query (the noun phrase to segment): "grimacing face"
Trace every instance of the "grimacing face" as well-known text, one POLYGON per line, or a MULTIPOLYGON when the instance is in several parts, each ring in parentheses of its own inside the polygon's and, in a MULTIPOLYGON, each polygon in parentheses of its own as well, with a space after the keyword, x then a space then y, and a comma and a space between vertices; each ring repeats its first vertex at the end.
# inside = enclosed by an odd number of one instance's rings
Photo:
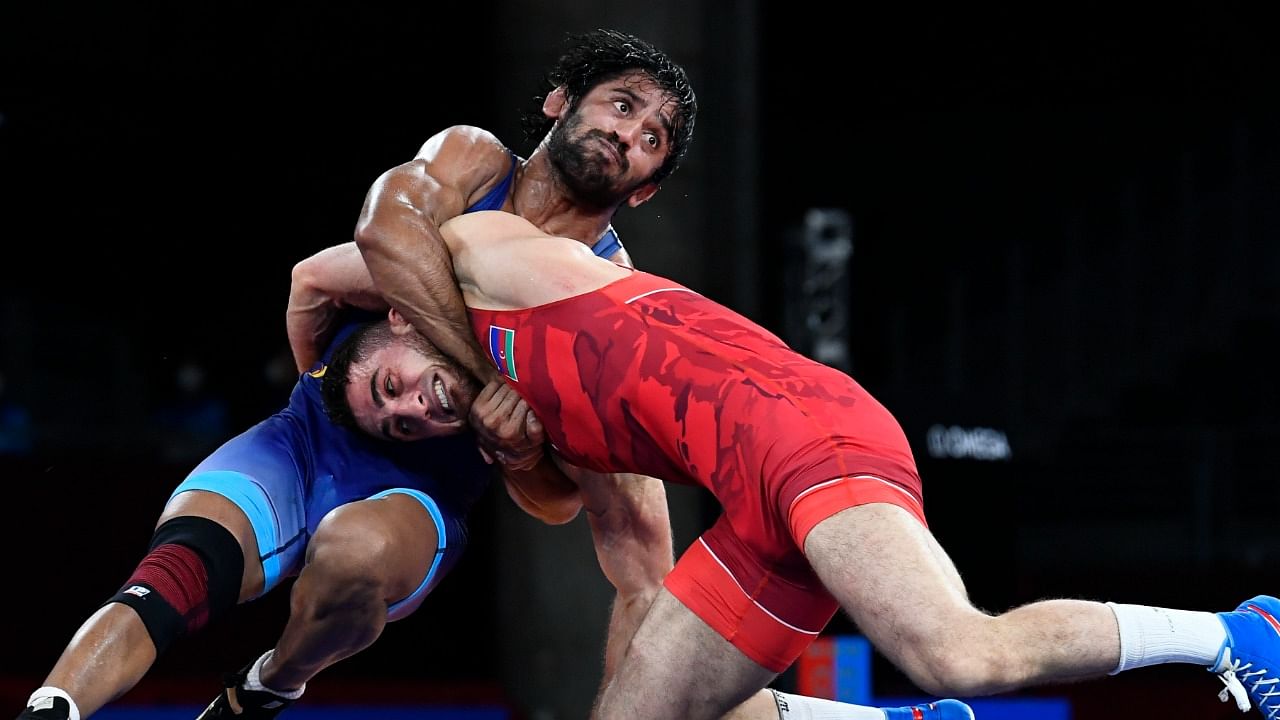
POLYGON ((462 369, 442 355, 419 334, 411 332, 396 336, 396 341, 373 350, 364 362, 352 364, 349 374, 350 382, 346 389, 346 397, 360 430, 375 436, 396 441, 413 441, 460 432, 466 428, 471 405, 477 393, 476 383, 462 369))
POLYGON ((571 109, 565 108, 565 113, 552 131, 548 143, 549 156, 571 189, 584 200, 603 206, 611 205, 625 200, 635 191, 644 187, 670 153, 673 101, 647 74, 636 72, 606 81, 591 90, 571 109))

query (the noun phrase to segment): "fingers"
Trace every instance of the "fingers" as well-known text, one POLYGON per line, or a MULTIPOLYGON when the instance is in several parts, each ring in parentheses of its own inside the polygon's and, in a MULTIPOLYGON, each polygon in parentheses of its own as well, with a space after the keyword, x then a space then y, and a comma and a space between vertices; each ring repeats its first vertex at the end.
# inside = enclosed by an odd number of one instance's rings
POLYGON ((485 386, 478 395, 472 406, 471 419, 483 457, 487 463, 499 463, 510 469, 527 469, 536 465, 542 457, 542 447, 545 441, 545 429, 520 394, 506 382, 496 381, 485 386))
POLYGON ((510 402, 510 397, 513 392, 505 382, 496 381, 485 385, 478 394, 472 404, 470 413, 472 422, 488 426, 496 424, 498 415, 504 403, 510 402))
POLYGON ((486 384, 478 394, 474 402, 477 403, 488 403, 496 393, 503 389, 508 387, 504 381, 496 380, 486 384))
POLYGON ((495 393, 495 400, 497 403, 494 413, 505 420, 510 418, 515 411, 517 405, 524 402, 518 393, 509 386, 504 384, 502 388, 495 393))
POLYGON ((481 423, 488 417, 488 409, 493 401, 495 395, 506 383, 498 382, 492 382, 484 386, 473 401, 470 412, 471 421, 474 423, 481 423))
POLYGON ((491 429, 503 439, 514 442, 526 434, 525 424, 529 410, 526 401, 512 388, 506 386, 494 393, 493 401, 497 404, 488 417, 500 419, 491 429))
POLYGON ((539 419, 532 409, 528 409, 526 413, 525 423, 526 433, 530 440, 538 442, 539 444, 545 440, 545 431, 539 419))
POLYGON ((517 400, 504 421, 500 429, 501 434, 508 438, 517 439, 526 435, 525 423, 528 410, 525 402, 522 398, 517 400))

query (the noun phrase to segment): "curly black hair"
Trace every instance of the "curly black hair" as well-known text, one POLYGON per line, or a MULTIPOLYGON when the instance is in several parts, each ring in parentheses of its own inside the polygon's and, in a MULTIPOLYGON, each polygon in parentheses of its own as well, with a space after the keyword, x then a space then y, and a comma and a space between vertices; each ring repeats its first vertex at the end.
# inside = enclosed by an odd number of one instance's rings
POLYGON ((389 322, 382 320, 366 323, 358 328, 334 348, 321 381, 321 395, 326 415, 336 425, 354 430, 360 430, 346 396, 346 390, 350 383, 350 366, 366 361, 373 349, 387 343, 391 338, 389 322))
POLYGON ((602 83, 633 71, 644 72, 675 101, 677 108, 673 119, 674 129, 669 155, 649 180, 656 183, 661 182, 677 168, 685 155, 692 136, 697 108, 695 95, 684 69, 651 44, 632 35, 609 29, 599 29, 579 35, 572 35, 567 39, 566 49, 557 62, 545 75, 546 90, 534 98, 528 109, 522 115, 522 123, 527 140, 540 141, 550 130, 555 120, 542 114, 542 106, 548 94, 557 87, 565 86, 571 107, 594 88, 602 83))

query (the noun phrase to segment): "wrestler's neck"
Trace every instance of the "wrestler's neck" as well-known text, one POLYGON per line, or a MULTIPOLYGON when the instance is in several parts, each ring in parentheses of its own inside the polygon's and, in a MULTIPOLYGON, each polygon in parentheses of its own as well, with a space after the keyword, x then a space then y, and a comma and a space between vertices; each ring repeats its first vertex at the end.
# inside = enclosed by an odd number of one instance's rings
POLYGON ((520 215, 548 234, 575 239, 587 245, 594 245, 606 231, 621 203, 604 207, 591 206, 578 201, 564 182, 559 172, 551 163, 544 147, 540 145, 518 168, 512 195, 512 212, 520 215))

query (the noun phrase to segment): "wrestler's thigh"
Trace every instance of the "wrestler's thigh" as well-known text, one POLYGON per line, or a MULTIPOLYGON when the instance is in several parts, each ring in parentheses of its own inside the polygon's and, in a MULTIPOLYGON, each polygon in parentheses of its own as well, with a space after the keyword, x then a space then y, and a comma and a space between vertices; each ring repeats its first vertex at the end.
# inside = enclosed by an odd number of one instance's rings
POLYGON ((983 616, 970 602, 954 565, 928 529, 903 508, 885 503, 875 503, 848 508, 817 524, 806 538, 804 552, 815 572, 862 632, 883 652, 895 661, 909 660, 919 648, 930 646, 933 639, 947 637, 963 624, 983 616))
POLYGON ((776 675, 750 660, 706 624, 664 588, 660 592, 640 626, 613 680, 604 691, 593 716, 599 720, 686 718, 690 720, 720 717, 769 683, 776 675))
POLYGON ((347 503, 332 510, 321 521, 307 551, 307 566, 319 562, 347 569, 342 575, 353 575, 366 582, 375 583, 383 589, 385 599, 390 603, 410 595, 423 581, 435 560, 438 544, 437 523, 420 501, 407 494, 395 493, 379 497, 347 503))

